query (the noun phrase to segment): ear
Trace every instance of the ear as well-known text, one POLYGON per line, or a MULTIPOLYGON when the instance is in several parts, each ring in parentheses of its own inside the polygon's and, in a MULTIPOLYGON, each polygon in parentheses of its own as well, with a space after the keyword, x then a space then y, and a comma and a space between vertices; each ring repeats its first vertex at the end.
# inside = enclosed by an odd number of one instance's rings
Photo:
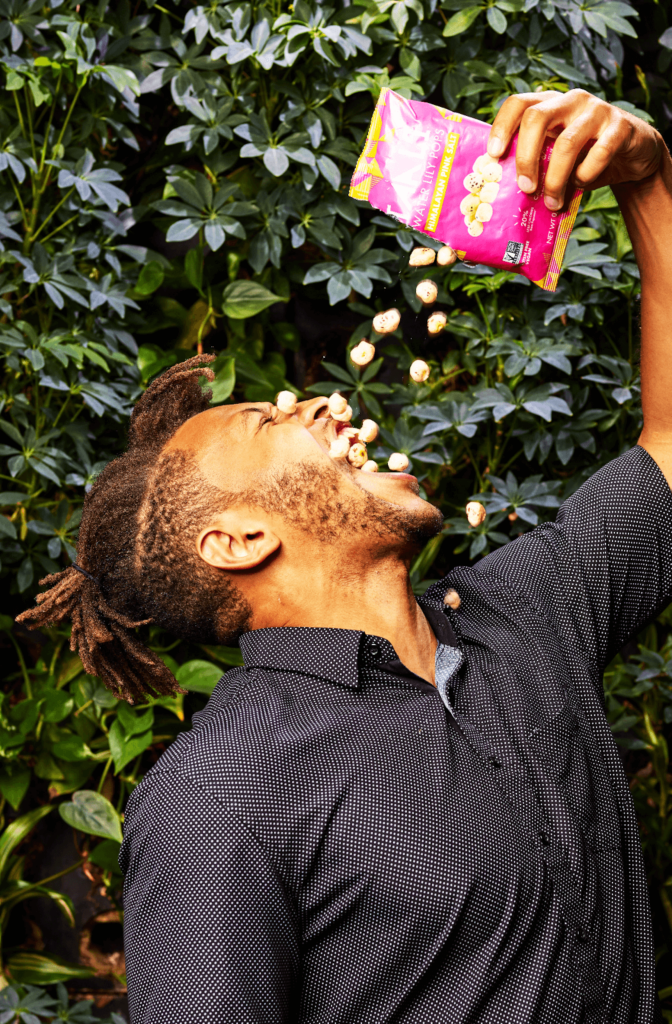
POLYGON ((246 570, 258 567, 280 547, 281 541, 269 526, 268 522, 252 515, 245 509, 232 509, 222 515, 199 534, 196 542, 198 554, 208 564, 214 567, 229 570, 246 570))

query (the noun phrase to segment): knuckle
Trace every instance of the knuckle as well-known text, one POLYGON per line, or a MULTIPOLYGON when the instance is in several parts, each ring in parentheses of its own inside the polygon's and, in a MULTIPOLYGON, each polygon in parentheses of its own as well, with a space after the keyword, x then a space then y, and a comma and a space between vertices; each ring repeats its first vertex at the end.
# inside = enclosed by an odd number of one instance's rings
POLYGON ((542 103, 528 107, 525 111, 522 118, 522 125, 525 127, 535 127, 540 125, 546 121, 547 116, 542 103))

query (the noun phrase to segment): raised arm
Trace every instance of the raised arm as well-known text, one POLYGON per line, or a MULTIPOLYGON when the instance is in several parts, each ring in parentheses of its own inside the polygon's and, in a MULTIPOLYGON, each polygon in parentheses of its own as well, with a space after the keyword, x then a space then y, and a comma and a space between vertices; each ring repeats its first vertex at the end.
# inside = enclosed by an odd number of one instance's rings
POLYGON ((657 463, 672 487, 672 272, 670 258, 672 251, 672 159, 659 133, 642 120, 579 89, 566 94, 552 92, 521 94, 507 98, 496 118, 491 131, 488 148, 491 156, 500 156, 516 131, 520 131, 516 156, 519 188, 527 192, 536 191, 540 155, 546 136, 558 136, 544 183, 545 204, 551 209, 561 209, 569 182, 590 188, 612 185, 625 219, 641 274, 641 358, 644 428, 639 441, 657 463))

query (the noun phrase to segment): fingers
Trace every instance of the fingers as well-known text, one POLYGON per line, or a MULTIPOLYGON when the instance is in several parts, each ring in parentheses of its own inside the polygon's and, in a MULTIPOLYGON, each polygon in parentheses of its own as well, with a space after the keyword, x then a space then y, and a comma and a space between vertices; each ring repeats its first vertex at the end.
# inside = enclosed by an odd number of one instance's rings
POLYGON ((536 106, 552 97, 561 97, 562 94, 554 92, 546 92, 542 94, 536 93, 522 93, 508 97, 500 109, 491 128, 487 149, 490 156, 499 157, 505 152, 519 127, 524 114, 527 110, 536 106))
POLYGON ((619 118, 608 125, 588 152, 585 158, 578 166, 575 173, 576 184, 582 187, 587 186, 593 183, 612 161, 617 154, 625 152, 629 147, 635 128, 629 120, 619 118))
POLYGON ((544 182, 544 199, 546 207, 551 210, 559 210, 564 204, 567 185, 575 176, 574 171, 580 157, 581 151, 599 134, 593 113, 589 111, 578 117, 560 133, 555 142, 544 182))

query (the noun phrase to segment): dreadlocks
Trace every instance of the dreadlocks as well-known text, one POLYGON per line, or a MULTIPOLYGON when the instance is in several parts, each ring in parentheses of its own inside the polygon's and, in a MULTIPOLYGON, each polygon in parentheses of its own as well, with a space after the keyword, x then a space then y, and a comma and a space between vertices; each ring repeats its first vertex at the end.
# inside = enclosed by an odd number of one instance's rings
POLYGON ((185 421, 209 407, 211 391, 200 386, 199 378, 215 379, 207 365, 215 356, 195 356, 167 370, 150 385, 135 406, 131 418, 127 451, 107 466, 86 497, 78 542, 78 560, 85 574, 71 567, 39 581, 51 589, 37 596, 37 606, 22 613, 17 619, 36 627, 72 620, 71 650, 77 650, 87 673, 99 676, 116 696, 133 702, 146 694, 154 696, 179 692, 178 684, 162 660, 137 637, 136 628, 153 622, 186 639, 209 643, 232 643, 248 626, 251 610, 226 575, 197 557, 193 541, 207 516, 231 503, 235 498, 206 483, 193 460, 183 451, 163 452, 165 444, 185 421))

